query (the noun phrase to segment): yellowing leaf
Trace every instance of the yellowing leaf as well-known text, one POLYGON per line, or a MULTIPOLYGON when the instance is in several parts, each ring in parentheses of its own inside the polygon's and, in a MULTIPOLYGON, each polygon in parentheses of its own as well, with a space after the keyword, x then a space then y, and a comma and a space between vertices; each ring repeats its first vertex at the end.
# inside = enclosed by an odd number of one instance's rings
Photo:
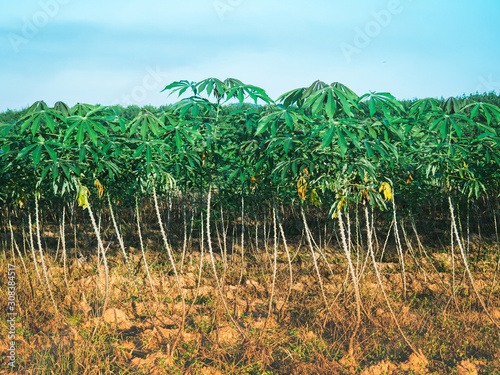
POLYGON ((369 194, 368 189, 365 189, 360 191, 360 197, 363 201, 363 203, 368 202, 370 202, 371 199, 369 194))
POLYGON ((304 176, 303 176, 301 177, 300 177, 297 183, 297 190, 299 195, 302 200, 305 200, 306 198, 307 184, 307 182, 304 176))
POLYGON ((380 187, 379 190, 379 192, 383 192, 384 196, 386 200, 392 200, 393 194, 392 196, 392 191, 391 187, 388 182, 383 182, 380 187))
POLYGON ((344 207, 345 203, 345 197, 342 197, 339 202, 336 210, 333 216, 333 218, 335 218, 339 215, 338 214, 343 207, 344 207))
POLYGON ((85 210, 88 206, 88 198, 89 192, 88 188, 84 186, 80 186, 77 197, 78 201, 78 205, 84 208, 85 210))
POLYGON ((315 188, 315 189, 312 190, 310 196, 311 203, 315 206, 318 207, 321 205, 321 200, 315 188))
POLYGON ((410 173, 407 179, 406 184, 409 184, 412 180, 413 182, 413 178, 411 174, 411 173, 410 173))
POLYGON ((94 183, 94 184, 96 187, 98 191, 98 195, 100 199, 101 198, 103 194, 103 191, 104 189, 102 185, 98 179, 96 179, 94 183))
POLYGON ((23 198, 19 197, 18 197, 15 202, 15 204, 16 204, 20 207, 18 208, 22 208, 24 205, 23 198))

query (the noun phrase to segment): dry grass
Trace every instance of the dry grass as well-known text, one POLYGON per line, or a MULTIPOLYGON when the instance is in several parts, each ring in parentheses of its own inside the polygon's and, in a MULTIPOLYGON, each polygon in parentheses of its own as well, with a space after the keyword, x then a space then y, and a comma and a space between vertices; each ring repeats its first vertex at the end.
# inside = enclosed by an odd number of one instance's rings
MULTIPOLYGON (((204 267, 199 288, 198 282, 199 253, 191 253, 181 276, 181 283, 187 306, 183 306, 167 258, 150 251, 152 279, 160 301, 156 301, 150 287, 138 251, 128 248, 137 283, 135 287, 120 255, 110 255, 111 298, 108 307, 115 310, 101 311, 104 287, 104 273, 96 268, 97 258, 86 262, 70 259, 69 290, 65 287, 61 260, 47 257, 51 285, 62 316, 57 316, 44 288, 39 285, 31 260, 27 258, 29 278, 24 272, 17 258, 17 293, 19 318, 17 322, 17 370, 19 374, 333 374, 399 374, 500 373, 500 337, 498 331, 482 310, 458 265, 456 299, 452 300, 450 260, 440 253, 407 265, 408 295, 405 301, 402 296, 401 277, 397 263, 380 263, 385 287, 404 332, 422 355, 412 353, 396 328, 380 292, 373 270, 367 267, 360 282, 363 305, 361 328, 356 338, 355 357, 346 357, 350 335, 354 328, 356 310, 352 285, 346 283, 346 266, 338 252, 329 251, 333 274, 323 265, 321 270, 330 308, 325 308, 309 255, 300 251, 294 262, 294 279, 289 300, 284 304, 289 288, 285 255, 280 252, 277 284, 270 316, 268 310, 271 281, 270 263, 266 253, 246 259, 240 286, 240 258, 229 258, 223 290, 229 307, 244 336, 233 326, 223 307, 208 262, 204 267), (101 314, 103 321, 97 335, 91 336, 101 314), (183 309, 188 310, 182 327, 183 309)), ((494 261, 478 264, 482 270, 476 273, 477 284, 485 300, 489 294, 494 261)), ((6 269, 11 260, 1 259, 0 311, 6 311, 6 269)), ((492 315, 500 320, 500 302, 498 290, 494 290, 488 306, 492 315)), ((4 364, 6 356, 6 338, 2 332, 1 356, 4 364)), ((222 273, 223 265, 219 257, 218 270, 222 273)), ((6 330, 6 320, 2 319, 2 331, 6 330)))

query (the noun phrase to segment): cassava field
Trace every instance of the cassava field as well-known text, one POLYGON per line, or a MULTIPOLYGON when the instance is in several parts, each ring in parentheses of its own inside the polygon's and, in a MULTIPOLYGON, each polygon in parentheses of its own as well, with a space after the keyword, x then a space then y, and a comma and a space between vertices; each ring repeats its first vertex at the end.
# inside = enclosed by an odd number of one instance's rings
POLYGON ((178 81, 164 89, 183 98, 174 105, 161 107, 108 107, 78 104, 71 108, 60 101, 50 108, 42 100, 19 112, 0 115, 0 263, 1 373, 40 374, 500 374, 500 277, 499 273, 500 113, 497 95, 401 102, 387 93, 370 93, 359 96, 341 83, 314 82, 310 87, 295 89, 272 101, 263 89, 232 79, 209 79, 199 82, 178 81))

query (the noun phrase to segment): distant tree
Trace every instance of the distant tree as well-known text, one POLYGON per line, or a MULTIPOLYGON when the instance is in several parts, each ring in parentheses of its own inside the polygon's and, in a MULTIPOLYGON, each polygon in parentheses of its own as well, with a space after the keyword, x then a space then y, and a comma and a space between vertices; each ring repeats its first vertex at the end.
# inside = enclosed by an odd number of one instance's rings
POLYGON ((490 93, 486 93, 478 94, 480 93, 472 94, 469 97, 467 97, 473 101, 482 102, 497 105, 495 106, 500 106, 500 95, 499 95, 494 92, 488 92, 490 93))
POLYGON ((8 110, 2 113, 0 113, 0 122, 9 123, 14 123, 27 112, 27 108, 20 110, 12 110, 8 109, 8 110))
POLYGON ((110 107, 111 110, 116 110, 118 113, 118 115, 122 116, 129 120, 131 120, 135 118, 139 113, 141 109, 139 106, 135 105, 130 105, 126 107, 124 107, 120 105, 115 105, 110 107))

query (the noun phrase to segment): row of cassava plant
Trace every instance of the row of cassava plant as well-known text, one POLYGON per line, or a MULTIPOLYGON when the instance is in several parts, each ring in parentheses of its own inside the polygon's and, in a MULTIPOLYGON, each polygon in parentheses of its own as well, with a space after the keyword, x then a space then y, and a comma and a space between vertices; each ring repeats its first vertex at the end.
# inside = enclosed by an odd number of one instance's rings
MULTIPOLYGON (((273 274, 268 305, 271 312, 277 270, 278 242, 286 243, 286 223, 292 218, 310 252, 310 258, 325 308, 330 309, 333 303, 323 284, 322 268, 333 274, 330 255, 323 243, 335 236, 346 263, 346 283, 353 288, 357 323, 351 337, 349 352, 353 354, 362 312, 360 282, 367 270, 373 269, 395 322, 399 326, 379 274, 374 238, 379 225, 386 223, 390 229, 402 280, 402 296, 407 294, 406 269, 409 260, 419 263, 409 241, 407 231, 420 238, 414 221, 432 221, 447 217, 452 260, 459 259, 481 306, 498 327, 498 323, 488 312, 487 303, 476 287, 463 235, 471 231, 469 207, 487 209, 494 225, 489 228, 498 242, 500 141, 498 134, 499 108, 489 103, 469 102, 453 98, 441 103, 434 99, 422 99, 406 108, 388 93, 370 93, 359 96, 341 83, 314 82, 311 86, 290 91, 273 101, 261 88, 234 79, 220 80, 212 78, 200 82, 179 81, 166 86, 165 90, 187 97, 155 114, 145 109, 130 121, 109 107, 78 104, 71 108, 60 101, 50 108, 42 101, 34 103, 23 117, 14 122, 1 125, 0 199, 9 222, 4 226, 12 256, 16 257, 16 236, 10 213, 22 211, 23 225, 18 221, 15 226, 29 245, 33 262, 42 265, 37 277, 50 299, 54 300, 45 262, 42 243, 40 211, 53 212, 58 221, 63 258, 67 258, 64 233, 66 211, 71 212, 76 247, 77 220, 87 220, 96 242, 97 263, 103 265, 104 277, 103 310, 107 305, 109 294, 109 269, 103 235, 103 222, 109 223, 110 231, 117 241, 132 280, 135 276, 125 247, 120 208, 129 207, 134 218, 128 222, 143 248, 139 204, 147 201, 154 210, 154 217, 180 297, 184 302, 184 293, 180 277, 189 243, 193 236, 206 237, 210 265, 226 314, 233 316, 224 296, 224 279, 228 262, 228 237, 239 242, 242 278, 244 261, 248 253, 261 254, 269 259, 265 267, 273 274), (173 249, 169 229, 174 221, 182 224, 182 247, 173 249), (213 240, 215 236, 223 265, 222 273, 217 269, 213 240), (229 114, 224 106, 229 100, 239 102, 229 114), (427 213, 442 202, 446 203, 433 217, 427 213), (78 217, 75 199, 84 212, 78 217), (255 105, 243 105, 250 98, 255 105)), ((292 256, 285 245, 292 286, 292 256)), ((416 350, 400 328, 402 336, 412 350, 416 350)), ((144 268, 148 269, 148 262, 143 252, 144 268)))

